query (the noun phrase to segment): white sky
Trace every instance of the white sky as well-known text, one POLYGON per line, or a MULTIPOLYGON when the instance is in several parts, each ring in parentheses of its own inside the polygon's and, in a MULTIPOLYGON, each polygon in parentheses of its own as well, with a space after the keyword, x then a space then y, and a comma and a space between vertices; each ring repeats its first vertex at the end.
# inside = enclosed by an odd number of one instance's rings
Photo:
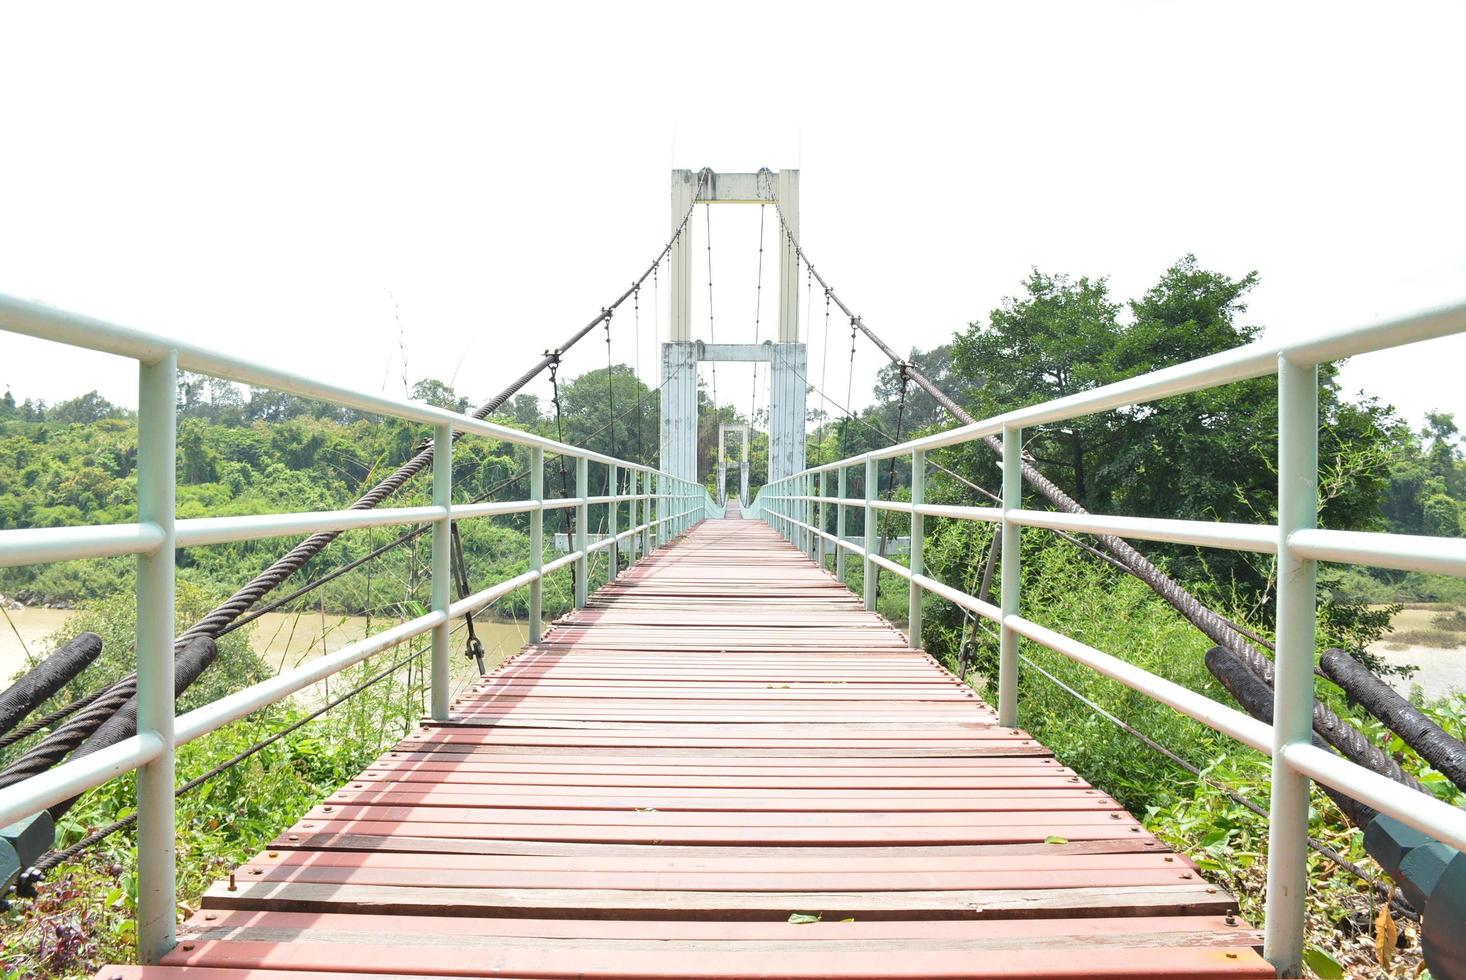
MULTIPOLYGON (((403 392, 394 301, 404 330, 409 377, 450 377, 476 399, 497 390, 607 304, 649 261, 669 232, 669 168, 802 168, 802 239, 820 269, 876 330, 898 347, 935 345, 1015 291, 1028 269, 1109 276, 1117 298, 1138 295, 1186 251, 1229 275, 1261 271, 1248 318, 1284 335, 1417 310, 1466 296, 1466 164, 1461 51, 1466 15, 1461 4, 1052 3, 706 6, 690 4, 11 4, 0 15, 0 291, 186 339, 367 390, 403 392)), ((1344 376, 1416 417, 1431 407, 1465 413, 1466 340, 1459 338, 1356 360, 1344 376)), ((96 387, 115 402, 136 403, 131 365, 0 333, 0 385, 53 402, 96 387)), ((751 340, 758 208, 721 206, 711 213, 718 340, 751 340)), ((849 331, 837 317, 822 369, 823 304, 815 302, 809 376, 843 398, 849 331)), ((652 302, 647 295, 641 332, 643 377, 656 385, 652 302)), ((749 368, 722 365, 718 394, 748 402, 749 368)), ((879 355, 861 340, 856 365, 856 402, 865 402, 879 355)), ((605 343, 591 337, 566 360, 570 375, 605 362, 605 343)), ((629 308, 614 320, 616 360, 636 361, 629 308)), ((705 265, 693 262, 693 324, 706 337, 705 265)), ((775 328, 776 267, 766 264, 763 339, 775 328)))

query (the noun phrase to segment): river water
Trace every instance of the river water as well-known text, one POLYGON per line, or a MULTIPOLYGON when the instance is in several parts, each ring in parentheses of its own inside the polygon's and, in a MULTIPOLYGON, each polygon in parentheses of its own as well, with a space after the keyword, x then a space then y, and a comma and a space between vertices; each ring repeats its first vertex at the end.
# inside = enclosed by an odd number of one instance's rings
MULTIPOLYGON (((275 669, 286 669, 338 650, 350 643, 398 623, 395 619, 313 613, 267 613, 249 626, 252 647, 275 669)), ((25 666, 27 650, 34 656, 50 651, 49 638, 73 616, 76 611, 29 607, 0 614, 0 689, 25 666)), ((527 630, 520 623, 476 620, 475 629, 485 648, 487 666, 493 666, 519 650, 527 640, 527 630)), ((462 632, 453 637, 454 681, 461 680, 468 662, 462 655, 462 632)))

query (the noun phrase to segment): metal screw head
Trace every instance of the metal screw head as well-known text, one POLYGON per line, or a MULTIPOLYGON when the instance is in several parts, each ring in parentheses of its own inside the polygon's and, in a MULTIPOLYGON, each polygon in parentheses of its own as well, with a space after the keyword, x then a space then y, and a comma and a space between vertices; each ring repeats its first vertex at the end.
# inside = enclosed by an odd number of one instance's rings
POLYGON ((181 946, 182 950, 186 952, 191 951, 195 949, 195 944, 191 943, 182 943, 181 946))
POLYGON ((280 854, 276 851, 269 851, 266 855, 270 858, 278 858, 280 854))
POLYGON ((206 921, 215 921, 218 917, 216 913, 208 912, 203 916, 206 921))
POLYGON ((1238 921, 1234 913, 1228 913, 1225 917, 1225 923, 1229 926, 1236 926, 1238 921))

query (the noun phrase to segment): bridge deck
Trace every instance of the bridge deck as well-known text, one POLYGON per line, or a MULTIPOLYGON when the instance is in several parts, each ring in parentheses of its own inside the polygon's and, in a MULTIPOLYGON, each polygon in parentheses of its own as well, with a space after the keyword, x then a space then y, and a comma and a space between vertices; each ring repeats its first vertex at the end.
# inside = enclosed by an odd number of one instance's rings
POLYGON ((314 979, 350 976, 643 977, 1273 976, 1255 950, 1257 931, 1225 920, 1233 900, 1024 732, 1000 728, 986 705, 832 578, 757 521, 713 521, 649 557, 458 702, 453 725, 431 725, 398 745, 207 895, 163 968, 107 968, 102 977, 314 979))

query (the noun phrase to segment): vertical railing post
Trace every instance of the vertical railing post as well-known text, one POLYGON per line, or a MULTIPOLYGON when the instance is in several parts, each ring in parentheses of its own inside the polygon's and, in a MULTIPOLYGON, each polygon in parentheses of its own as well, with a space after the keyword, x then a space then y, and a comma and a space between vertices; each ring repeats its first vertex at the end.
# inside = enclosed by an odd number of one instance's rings
POLYGON ((917 512, 917 508, 924 503, 926 459, 924 450, 913 450, 912 455, 911 496, 912 510, 910 525, 909 567, 913 580, 909 583, 908 606, 908 621, 909 645, 914 650, 922 650, 922 590, 915 580, 916 576, 924 574, 924 516, 917 512))
POLYGON ((656 522, 660 516, 660 506, 657 494, 661 479, 660 474, 649 474, 647 490, 648 524, 648 542, 647 549, 648 553, 661 545, 660 527, 656 522))
POLYGON ((138 522, 158 525, 164 537, 156 551, 137 558, 135 651, 137 663, 137 732, 154 735, 163 743, 160 755, 137 772, 138 905, 137 910, 138 958, 144 964, 155 964, 176 945, 176 866, 174 704, 175 540, 177 354, 171 351, 154 364, 139 364, 138 522))
MULTIPOLYGON (((530 498, 536 505, 530 513, 529 561, 531 570, 541 574, 543 563, 543 499, 544 453, 542 448, 535 446, 530 448, 530 498)), ((543 579, 538 573, 530 585, 528 641, 533 644, 540 643, 542 636, 543 579)))
POLYGON ((638 491, 641 475, 638 470, 628 468, 627 475, 628 513, 628 529, 631 533, 627 540, 628 544, 627 566, 628 570, 634 565, 638 558, 641 532, 636 530, 640 525, 638 491))
POLYGON ((433 627, 431 644, 430 697, 431 717, 438 722, 449 719, 449 678, 450 670, 449 647, 451 625, 447 618, 451 597, 451 497, 453 441, 451 425, 443 424, 435 427, 432 493, 433 505, 444 509, 444 516, 433 522, 431 534, 431 593, 432 611, 444 613, 444 621, 433 627))
POLYGON ((609 463, 609 495, 612 499, 608 504, 608 532, 611 542, 608 549, 609 560, 608 571, 608 582, 613 580, 620 574, 620 546, 617 540, 618 528, 618 502, 615 498, 619 495, 618 480, 618 465, 609 463))
POLYGON ((1009 512, 1022 508, 1022 428, 1005 426, 1003 430, 1001 552, 1001 610, 1004 620, 1000 630, 1000 643, 998 697, 998 723, 1003 726, 1016 727, 1018 696, 1018 635, 1006 622, 1007 617, 1019 615, 1020 608, 1020 526, 1009 518, 1009 512))
POLYGON ((644 557, 654 549, 653 513, 652 489, 655 481, 655 473, 648 471, 643 474, 641 490, 642 521, 646 526, 642 533, 642 556, 644 557))
POLYGON ((839 501, 836 505, 836 515, 835 576, 842 584, 845 580, 845 570, 846 550, 844 545, 846 532, 846 506, 844 502, 847 495, 847 467, 841 466, 837 472, 837 488, 836 493, 839 501))
POLYGON ((588 495, 588 460, 584 457, 576 458, 576 495, 580 502, 575 507, 575 540, 572 547, 581 554, 575 561, 575 586, 574 605, 578 608, 583 608, 586 604, 588 593, 588 575, 589 563, 586 549, 588 541, 587 529, 588 507, 584 500, 588 495))
POLYGON ((659 472, 655 480, 655 497, 656 543, 658 547, 665 545, 667 538, 667 526, 663 519, 666 517, 666 485, 667 477, 659 472))
MULTIPOLYGON (((804 524, 808 523, 807 509, 808 505, 807 499, 797 499, 793 503, 795 520, 804 524)), ((792 494, 799 498, 804 498, 808 496, 805 476, 799 475, 791 478, 793 485, 792 494)), ((808 543, 808 530, 796 524, 797 545, 803 554, 808 557, 809 548, 808 543)))
POLYGON ((865 554, 863 560, 863 581, 864 607, 868 610, 875 610, 877 603, 877 584, 878 568, 872 560, 876 546, 876 511, 872 504, 877 490, 877 461, 868 457, 865 462, 864 495, 865 502, 864 515, 865 554))
MULTIPOLYGON (((820 472, 818 482, 819 490, 818 495, 822 498, 817 505, 817 517, 816 525, 821 531, 828 532, 828 505, 827 500, 829 495, 828 478, 828 470, 820 472)), ((825 569, 825 557, 827 549, 827 543, 823 535, 817 535, 816 542, 816 560, 821 570, 825 569)))
POLYGON ((785 537, 792 545, 798 546, 796 538, 796 528, 792 522, 794 502, 788 498, 793 495, 793 480, 787 477, 781 481, 782 511, 782 530, 785 537))
POLYGON ((1278 568, 1272 774, 1265 918, 1264 956, 1282 976, 1299 976, 1304 938, 1310 791, 1309 777, 1294 771, 1283 752, 1292 743, 1310 743, 1312 735, 1316 617, 1316 562, 1293 555, 1289 537, 1295 531, 1314 528, 1317 524, 1318 414, 1318 367, 1300 366, 1279 355, 1278 520, 1278 568))
MULTIPOLYGON (((813 529, 806 529, 806 545, 805 552, 812 558, 816 558, 819 538, 813 529)), ((805 522, 811 528, 816 527, 816 515, 817 503, 812 500, 806 499, 804 508, 805 522)), ((806 474, 801 480, 806 498, 816 496, 816 482, 813 474, 806 474)))

